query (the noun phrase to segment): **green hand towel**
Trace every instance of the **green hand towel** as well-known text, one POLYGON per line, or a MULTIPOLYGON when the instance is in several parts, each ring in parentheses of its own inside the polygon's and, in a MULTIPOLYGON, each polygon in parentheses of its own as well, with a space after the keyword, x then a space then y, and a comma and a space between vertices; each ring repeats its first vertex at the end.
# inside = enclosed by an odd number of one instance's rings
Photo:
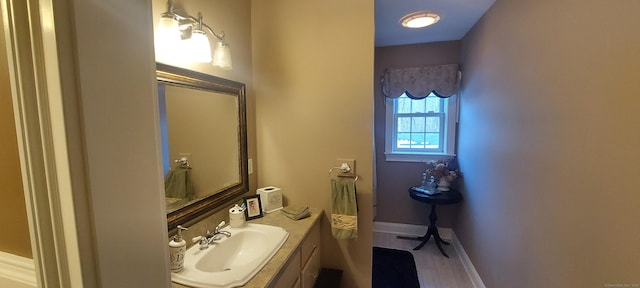
POLYGON ((191 200, 195 198, 195 192, 189 176, 190 172, 188 168, 177 168, 170 171, 165 178, 165 196, 172 198, 185 198, 191 200))
POLYGON ((281 213, 291 219, 296 220, 302 219, 310 216, 309 208, 305 206, 290 205, 285 207, 281 210, 281 213))
POLYGON ((331 194, 332 198, 331 202, 332 208, 331 219, 332 233, 335 239, 358 239, 357 228, 357 214, 358 210, 357 203, 357 197, 355 184, 355 180, 351 178, 340 177, 336 179, 331 179, 331 194))

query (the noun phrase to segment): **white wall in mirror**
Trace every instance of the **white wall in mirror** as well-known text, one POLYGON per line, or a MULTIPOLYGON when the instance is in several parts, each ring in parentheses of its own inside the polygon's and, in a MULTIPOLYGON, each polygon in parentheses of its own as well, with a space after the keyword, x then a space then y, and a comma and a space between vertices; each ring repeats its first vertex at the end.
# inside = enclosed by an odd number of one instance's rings
POLYGON ((163 152, 163 169, 166 176, 170 169, 177 169, 176 160, 188 154, 190 167, 190 179, 195 191, 195 198, 199 199, 219 191, 240 181, 240 172, 237 164, 239 157, 238 130, 238 101, 237 96, 169 85, 159 84, 160 116, 163 152))

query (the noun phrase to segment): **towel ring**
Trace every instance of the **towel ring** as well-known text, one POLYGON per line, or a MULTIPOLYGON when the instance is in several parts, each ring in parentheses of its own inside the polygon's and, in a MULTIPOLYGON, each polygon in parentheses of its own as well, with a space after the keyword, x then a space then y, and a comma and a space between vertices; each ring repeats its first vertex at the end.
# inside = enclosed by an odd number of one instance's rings
MULTIPOLYGON (((336 169, 340 170, 343 173, 347 173, 351 171, 351 167, 345 162, 346 163, 342 163, 340 167, 333 167, 329 169, 329 175, 336 169)), ((356 182, 359 178, 358 174, 354 176, 350 175, 336 175, 339 177, 350 177, 354 178, 354 182, 356 182)))
POLYGON ((351 171, 351 167, 346 163, 342 163, 340 167, 333 167, 329 169, 329 174, 331 174, 334 169, 339 169, 341 172, 346 173, 350 172, 351 171))
POLYGON ((187 157, 182 157, 181 159, 175 160, 174 159, 175 164, 176 162, 180 168, 186 168, 190 169, 191 167, 187 157))

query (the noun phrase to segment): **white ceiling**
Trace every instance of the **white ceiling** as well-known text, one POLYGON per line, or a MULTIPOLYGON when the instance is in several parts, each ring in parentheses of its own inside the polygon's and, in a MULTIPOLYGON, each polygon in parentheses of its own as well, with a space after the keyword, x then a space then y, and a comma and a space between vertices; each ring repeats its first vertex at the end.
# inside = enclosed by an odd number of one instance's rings
POLYGON ((375 0, 375 46, 378 47, 443 41, 456 40, 460 40, 491 6, 496 0, 375 0), (409 13, 424 10, 432 11, 440 15, 440 21, 434 25, 423 28, 413 29, 408 29, 401 26, 400 22, 400 18, 409 13))

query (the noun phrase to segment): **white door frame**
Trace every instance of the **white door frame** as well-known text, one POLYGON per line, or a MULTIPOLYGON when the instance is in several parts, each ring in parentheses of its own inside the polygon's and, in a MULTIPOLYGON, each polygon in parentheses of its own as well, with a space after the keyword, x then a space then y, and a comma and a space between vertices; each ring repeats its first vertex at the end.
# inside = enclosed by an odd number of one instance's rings
POLYGON ((19 151, 36 276, 37 287, 82 287, 84 283, 95 283, 95 279, 83 279, 82 271, 93 270, 92 263, 82 263, 86 267, 81 267, 76 218, 72 188, 85 179, 72 180, 70 170, 70 157, 68 153, 67 132, 64 124, 63 103, 60 78, 56 31, 53 14, 53 0, 0 0, 3 16, 3 27, 7 40, 6 46, 19 151))

